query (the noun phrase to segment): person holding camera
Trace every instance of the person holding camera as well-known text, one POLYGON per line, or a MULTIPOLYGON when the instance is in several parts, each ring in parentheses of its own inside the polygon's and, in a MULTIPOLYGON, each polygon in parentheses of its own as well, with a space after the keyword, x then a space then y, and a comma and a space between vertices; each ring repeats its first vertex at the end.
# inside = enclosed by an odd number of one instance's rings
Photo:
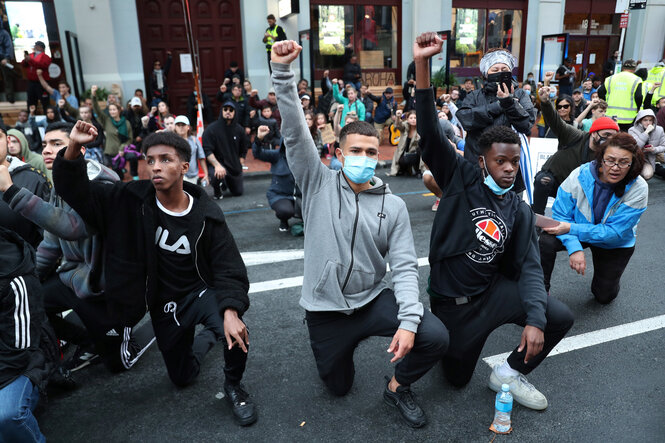
POLYGON ((529 134, 535 122, 535 112, 529 95, 517 87, 516 83, 511 79, 512 72, 516 65, 516 59, 510 52, 498 48, 489 50, 480 61, 480 69, 485 82, 484 87, 469 92, 456 113, 457 118, 467 132, 465 148, 465 158, 477 165, 480 150, 478 144, 478 140, 482 132, 490 126, 512 126, 518 133, 529 134))

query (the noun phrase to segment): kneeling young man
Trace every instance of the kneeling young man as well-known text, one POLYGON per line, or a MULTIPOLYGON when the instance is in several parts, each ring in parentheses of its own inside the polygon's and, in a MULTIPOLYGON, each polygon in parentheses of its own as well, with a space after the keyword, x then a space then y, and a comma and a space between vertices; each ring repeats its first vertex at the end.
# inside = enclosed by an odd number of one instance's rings
POLYGON ((202 359, 217 341, 224 340, 225 378, 224 388, 236 419, 243 426, 257 421, 255 409, 240 383, 247 360, 248 333, 241 316, 249 307, 248 290, 249 286, 246 269, 220 208, 209 199, 202 188, 183 181, 191 154, 187 141, 172 132, 166 131, 149 135, 142 143, 150 179, 109 185, 89 181, 80 147, 96 138, 96 128, 79 120, 71 132, 68 148, 59 153, 54 163, 53 172, 56 191, 90 226, 104 238, 104 264, 107 302, 126 324, 133 326, 149 308, 157 341, 172 382, 180 387, 191 384, 199 373, 202 359), (195 326, 201 323, 205 328, 195 336, 195 326))
POLYGON ((476 164, 459 156, 440 130, 432 103, 434 98, 430 84, 428 64, 431 57, 441 51, 442 42, 436 33, 425 33, 418 37, 413 47, 417 77, 416 110, 423 158, 443 192, 432 229, 430 256, 431 273, 429 289, 432 311, 443 322, 450 334, 450 346, 443 360, 444 375, 454 386, 463 386, 469 382, 486 339, 492 331, 506 323, 513 323, 524 327, 520 343, 504 364, 495 366, 489 380, 489 387, 498 392, 504 383, 509 384, 516 401, 529 408, 541 410, 547 407, 547 399, 523 377, 537 367, 573 325, 573 316, 564 304, 546 295, 539 258, 534 213, 511 189, 519 172, 520 138, 511 128, 500 126, 488 128, 479 139, 480 156, 476 164))
POLYGON ((362 340, 371 336, 393 336, 388 352, 394 353, 391 363, 401 359, 395 367, 395 375, 387 381, 383 396, 386 402, 397 408, 410 426, 419 427, 426 423, 426 416, 414 400, 410 387, 441 359, 448 345, 447 332, 439 320, 423 308, 419 300, 417 262, 407 209, 403 201, 390 193, 388 186, 373 174, 378 158, 379 134, 369 122, 355 122, 345 125, 340 134, 340 146, 336 153, 343 166, 341 171, 330 170, 321 162, 307 125, 296 89, 295 77, 289 66, 303 49, 293 41, 276 42, 272 49, 272 78, 282 119, 282 133, 285 138, 287 160, 303 196, 303 214, 305 230, 305 265, 301 304, 305 309, 311 344, 320 376, 332 393, 341 396, 350 390, 354 377, 353 351, 362 340), (393 291, 384 280, 387 260, 392 270, 393 291))

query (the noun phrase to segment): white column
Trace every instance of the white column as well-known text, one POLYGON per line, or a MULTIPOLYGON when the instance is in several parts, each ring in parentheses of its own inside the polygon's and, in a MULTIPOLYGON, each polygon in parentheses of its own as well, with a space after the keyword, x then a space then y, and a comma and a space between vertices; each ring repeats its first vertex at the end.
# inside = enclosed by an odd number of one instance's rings
POLYGON ((540 67, 541 43, 543 35, 563 33, 563 20, 565 8, 565 0, 529 0, 528 7, 528 16, 526 26, 526 38, 524 60, 524 78, 528 72, 533 72, 537 79, 540 67))
POLYGON ((636 60, 643 60, 639 67, 651 67, 662 58, 665 45, 665 13, 665 0, 648 0, 646 9, 642 10, 631 10, 627 31, 623 59, 632 58, 636 60))

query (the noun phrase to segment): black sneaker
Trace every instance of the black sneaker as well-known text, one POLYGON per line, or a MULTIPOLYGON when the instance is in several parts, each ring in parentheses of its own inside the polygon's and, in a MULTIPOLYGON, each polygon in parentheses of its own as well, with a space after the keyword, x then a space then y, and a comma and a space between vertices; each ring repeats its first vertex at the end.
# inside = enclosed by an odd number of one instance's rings
POLYGON ((389 390, 390 377, 386 377, 387 381, 383 396, 385 402, 389 405, 397 408, 408 425, 414 428, 419 428, 425 425, 427 421, 425 414, 416 402, 415 397, 409 387, 399 386, 395 393, 389 390))
POLYGON ((257 419, 257 414, 254 405, 249 398, 249 394, 244 389, 243 384, 233 385, 224 382, 224 390, 226 398, 231 406, 234 417, 240 426, 248 426, 254 423, 257 419))
POLYGON ((100 361, 99 358, 100 356, 92 351, 92 349, 84 349, 78 346, 73 355, 69 360, 65 362, 63 366, 69 371, 74 372, 92 364, 100 361))
POLYGON ((281 221, 280 222, 279 231, 282 232, 286 232, 289 230, 289 226, 288 221, 283 220, 281 221))

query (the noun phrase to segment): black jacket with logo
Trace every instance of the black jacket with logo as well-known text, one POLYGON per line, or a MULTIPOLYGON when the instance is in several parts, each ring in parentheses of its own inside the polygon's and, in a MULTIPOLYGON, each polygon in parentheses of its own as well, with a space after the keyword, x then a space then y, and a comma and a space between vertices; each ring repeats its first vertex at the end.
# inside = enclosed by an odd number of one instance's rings
MULTIPOLYGON (((105 289, 108 307, 111 315, 125 326, 133 326, 141 319, 147 310, 156 307, 160 309, 157 288, 158 279, 155 237, 158 211, 154 187, 150 181, 145 180, 108 185, 89 181, 83 156, 71 161, 64 160, 64 149, 58 155, 54 163, 53 170, 56 192, 94 229, 101 233, 107 246, 104 251, 105 289)), ((196 199, 190 215, 191 224, 187 236, 191 245, 198 274, 208 288, 214 292, 221 314, 227 308, 234 308, 241 316, 249 307, 248 289, 249 284, 245 265, 227 225, 222 211, 200 187, 184 182, 184 190, 196 199)))
MULTIPOLYGON (((476 234, 476 226, 472 219, 471 208, 467 193, 474 192, 473 188, 484 186, 482 173, 477 165, 456 154, 440 128, 434 107, 430 106, 434 99, 433 90, 428 88, 416 90, 417 131, 421 136, 420 144, 423 161, 427 164, 443 192, 431 231, 429 261, 433 265, 446 259, 478 249, 481 244, 476 234)), ((547 304, 547 298, 539 255, 538 243, 535 227, 535 217, 529 206, 522 200, 517 206, 512 233, 505 246, 499 265, 499 272, 507 278, 518 282, 520 295, 524 309, 527 314, 527 324, 543 329, 546 323, 545 312, 547 304)))

